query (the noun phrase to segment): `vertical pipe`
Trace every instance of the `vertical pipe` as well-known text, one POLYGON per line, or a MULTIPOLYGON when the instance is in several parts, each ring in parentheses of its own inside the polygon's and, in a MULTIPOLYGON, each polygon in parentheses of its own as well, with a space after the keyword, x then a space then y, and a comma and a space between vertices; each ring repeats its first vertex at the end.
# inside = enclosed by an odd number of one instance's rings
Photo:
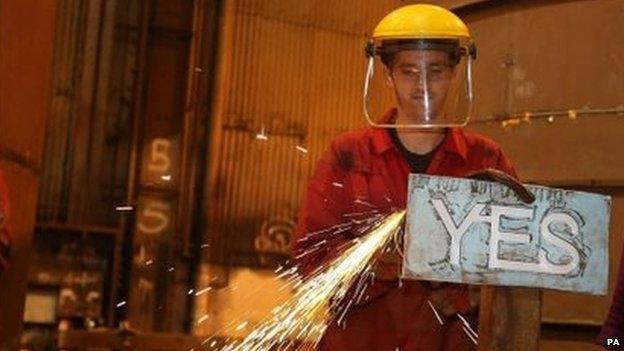
MULTIPOLYGON (((266 110, 267 101, 266 97, 262 99, 262 92, 267 89, 266 84, 269 79, 268 68, 259 65, 265 61, 265 56, 269 50, 265 49, 271 45, 265 41, 272 36, 265 35, 265 29, 272 22, 259 18, 251 12, 249 24, 254 35, 250 41, 249 50, 252 54, 252 59, 255 64, 252 68, 254 74, 250 74, 250 78, 253 82, 254 89, 250 93, 253 103, 255 101, 253 119, 251 124, 252 128, 258 128, 264 123, 270 134, 272 130, 272 126, 270 122, 266 117, 270 115, 266 110)), ((244 209, 242 218, 249 220, 258 220, 259 216, 257 211, 257 206, 262 203, 263 197, 262 190, 266 188, 268 184, 258 185, 265 181, 266 169, 270 164, 271 159, 266 156, 271 151, 271 146, 279 140, 273 135, 269 135, 269 140, 265 141, 252 139, 249 143, 249 147, 250 153, 254 153, 256 157, 246 159, 245 163, 248 167, 257 166, 256 170, 253 175, 248 173, 246 177, 242 180, 245 184, 241 191, 239 198, 247 198, 252 200, 238 205, 244 209)), ((245 233, 252 240, 256 233, 245 233)), ((251 138, 255 138, 252 132, 251 138)))
POLYGON ((204 0, 194 0, 193 5, 192 36, 189 51, 188 65, 187 70, 187 80, 185 98, 185 111, 183 119, 183 126, 181 136, 181 158, 178 183, 179 189, 179 197, 177 213, 179 231, 182 236, 182 246, 183 252, 190 252, 190 226, 192 215, 193 203, 192 188, 195 182, 194 179, 195 171, 193 159, 194 159, 194 148, 197 143, 195 131, 197 127, 197 114, 199 98, 199 80, 201 76, 194 70, 200 66, 205 27, 204 20, 206 5, 204 0))
MULTIPOLYGON (((140 5, 137 50, 135 67, 136 77, 133 91, 132 122, 131 132, 130 155, 128 162, 127 189, 125 203, 136 207, 140 145, 143 109, 147 39, 149 20, 150 0, 140 0, 140 5)), ((131 254, 132 240, 132 225, 134 221, 134 216, 121 216, 118 226, 118 234, 115 239, 115 250, 114 254, 112 292, 108 308, 110 318, 108 327, 113 327, 117 321, 126 316, 117 313, 116 304, 120 297, 127 297, 128 291, 121 291, 128 282, 131 268, 131 260, 122 267, 123 247, 128 247, 131 254), (122 277, 122 268, 125 272, 122 277)))
MULTIPOLYGON (((226 149, 224 144, 223 127, 224 121, 227 117, 227 111, 229 103, 231 82, 233 69, 232 60, 234 45, 233 37, 236 32, 236 26, 235 0, 224 1, 221 15, 218 56, 217 59, 215 92, 213 102, 214 108, 212 112, 210 128, 211 133, 210 154, 207 160, 207 164, 208 172, 206 182, 205 197, 208 201, 205 211, 205 215, 208 222, 207 227, 214 225, 215 219, 219 224, 220 218, 219 213, 222 213, 217 202, 219 193, 222 193, 223 189, 215 189, 220 178, 219 173, 224 161, 221 157, 226 149)), ((208 252, 214 252, 212 247, 208 252)))

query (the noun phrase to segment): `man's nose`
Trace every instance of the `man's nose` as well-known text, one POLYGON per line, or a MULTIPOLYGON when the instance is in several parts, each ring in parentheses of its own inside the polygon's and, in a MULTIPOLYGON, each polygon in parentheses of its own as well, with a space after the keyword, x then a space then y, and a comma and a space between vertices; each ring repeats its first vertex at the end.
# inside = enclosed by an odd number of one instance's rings
POLYGON ((429 94, 432 92, 432 88, 431 81, 423 77, 424 78, 418 78, 420 79, 414 81, 415 85, 415 91, 420 94, 429 94))
POLYGON ((419 70, 415 75, 414 79, 414 83, 416 83, 419 88, 428 90, 433 80, 431 74, 428 74, 426 70, 419 70))

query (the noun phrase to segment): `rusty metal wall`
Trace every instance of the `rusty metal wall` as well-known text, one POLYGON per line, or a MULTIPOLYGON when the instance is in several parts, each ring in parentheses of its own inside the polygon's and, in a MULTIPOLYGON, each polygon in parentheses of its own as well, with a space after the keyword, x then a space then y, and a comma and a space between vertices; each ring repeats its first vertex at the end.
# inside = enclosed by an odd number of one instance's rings
MULTIPOLYGON (((54 55, 50 63, 52 78, 47 113, 48 117, 42 161, 33 254, 29 282, 30 286, 54 286, 63 291, 66 287, 54 282, 69 280, 72 276, 93 274, 101 281, 93 291, 102 297, 96 313, 110 325, 114 325, 121 260, 121 235, 118 226, 119 214, 115 211, 126 191, 130 145, 129 128, 134 91, 138 1, 60 0, 55 13, 58 25, 53 35, 54 55), (65 265, 60 269, 54 269, 59 260, 56 251, 74 247, 79 249, 72 256, 81 257, 88 251, 96 252, 103 264, 89 269, 79 263, 65 265), (54 274, 39 274, 51 268, 54 274), (94 239, 99 243, 93 245, 87 244, 94 239)), ((59 309, 56 315, 68 317, 82 314, 80 310, 59 309)), ((84 302, 84 295, 79 295, 79 305, 84 302)))
POLYGON ((190 323, 188 314, 192 307, 192 294, 187 292, 193 285, 196 260, 201 246, 196 227, 195 209, 199 204, 203 178, 207 138, 206 126, 213 72, 218 2, 210 0, 142 1, 140 73, 135 113, 137 124, 134 137, 136 150, 132 174, 128 202, 135 205, 135 217, 125 224, 134 226, 131 242, 132 258, 129 268, 127 318, 135 328, 145 331, 185 331, 190 323))
POLYGON ((128 132, 134 80, 134 62, 136 42, 136 1, 109 1, 64 0, 59 2, 58 21, 59 25, 55 33, 52 92, 49 107, 48 133, 46 134, 44 160, 42 167, 42 180, 37 219, 39 223, 83 225, 115 227, 117 219, 114 210, 115 202, 124 196, 128 158, 128 132))
POLYGON ((59 7, 55 37, 64 39, 55 41, 53 70, 54 74, 45 146, 45 151, 42 168, 41 189, 39 193, 38 216, 40 220, 52 220, 66 217, 67 211, 67 199, 69 195, 70 172, 71 136, 77 110, 77 102, 79 98, 82 65, 81 60, 85 52, 84 41, 86 26, 87 5, 85 1, 76 0, 68 0, 59 2, 59 7))
POLYGON ((232 6, 230 57, 224 62, 229 87, 224 95, 223 108, 216 113, 213 134, 218 140, 211 148, 213 175, 208 184, 208 237, 213 245, 213 259, 219 262, 247 265, 265 265, 266 259, 254 256, 257 251, 280 255, 288 254, 286 237, 292 231, 303 189, 317 160, 332 138, 341 132, 366 126, 362 115, 361 93, 365 69, 363 48, 367 35, 386 12, 400 5, 400 1, 339 2, 310 0, 293 2, 282 1, 236 0, 232 6))
MULTIPOLYGON (((477 114, 482 117, 545 110, 592 109, 624 106, 624 49, 624 33, 620 24, 624 19, 624 2, 620 0, 580 1, 533 1, 513 2, 483 9, 465 15, 479 47, 479 56, 475 65, 476 105, 477 114)), ((487 125, 474 125, 475 129, 490 135, 500 142, 514 162, 521 176, 527 181, 555 184, 597 184, 609 186, 621 186, 624 182, 624 159, 611 150, 620 149, 624 122, 622 114, 613 113, 595 117, 580 115, 575 120, 565 116, 538 120, 504 128, 498 123, 487 125), (533 152, 536 148, 547 152, 533 152)))

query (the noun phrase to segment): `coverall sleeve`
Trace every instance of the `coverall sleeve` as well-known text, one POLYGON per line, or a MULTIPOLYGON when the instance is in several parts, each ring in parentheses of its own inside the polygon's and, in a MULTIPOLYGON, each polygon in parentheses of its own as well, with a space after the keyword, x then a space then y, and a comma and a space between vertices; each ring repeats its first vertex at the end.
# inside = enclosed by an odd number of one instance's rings
MULTIPOLYGON (((349 180, 349 173, 341 169, 333 147, 330 147, 319 161, 305 192, 296 230, 292 241, 291 248, 294 260, 303 276, 307 277, 336 257, 356 237, 361 235, 359 228, 348 220, 344 215, 353 211, 353 195, 349 180)), ((373 279, 369 276, 361 276, 367 280, 354 283, 345 296, 345 301, 350 301, 353 306, 368 303, 397 287, 398 281, 382 281, 373 279), (364 287, 359 291, 358 286, 364 287)))
POLYGON ((298 224, 291 245, 291 249, 295 262, 304 276, 308 276, 318 268, 333 258, 341 246, 346 243, 348 239, 345 233, 348 229, 343 217, 345 205, 347 201, 344 186, 347 176, 346 172, 338 170, 336 159, 332 146, 324 154, 318 162, 314 173, 307 186, 298 220, 298 224))
POLYGON ((496 167, 495 166, 496 169, 506 173, 513 177, 513 178, 518 179, 518 176, 516 171, 511 162, 502 151, 503 150, 499 150, 498 155, 496 167))

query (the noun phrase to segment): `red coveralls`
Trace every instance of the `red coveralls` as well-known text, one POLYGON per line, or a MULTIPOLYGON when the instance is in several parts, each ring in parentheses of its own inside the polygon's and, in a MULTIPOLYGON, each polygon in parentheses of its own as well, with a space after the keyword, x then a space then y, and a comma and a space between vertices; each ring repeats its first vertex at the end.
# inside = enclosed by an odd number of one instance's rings
POLYGON ((9 201, 8 203, 8 188, 4 180, 2 173, 0 173, 0 271, 6 269, 8 265, 8 257, 4 257, 1 248, 10 246, 10 239, 8 231, 9 201))
MULTIPOLYGON (((392 141, 387 130, 379 128, 368 128, 363 130, 344 134, 333 140, 329 148, 320 159, 307 188, 292 248, 295 260, 305 275, 335 256, 338 247, 359 234, 357 230, 327 229, 338 224, 348 222, 350 216, 360 212, 370 212, 373 207, 383 213, 406 208, 408 178, 410 167, 392 141), (323 240, 322 248, 306 255, 300 254, 323 240)), ((428 286, 417 281, 403 281, 401 286, 395 281, 383 281, 377 280, 368 287, 363 299, 350 307, 345 319, 345 328, 334 323, 329 326, 319 345, 319 350, 344 351, 370 350, 377 351, 429 351, 440 350, 449 351, 474 350, 475 346, 462 330, 461 321, 456 319, 440 325, 427 301, 430 293, 428 286)), ((516 177, 514 169, 497 144, 487 138, 455 128, 450 128, 434 155, 427 169, 426 174, 461 177, 471 172, 488 168, 495 168, 516 177)), ((392 123, 396 116, 396 109, 392 109, 382 118, 381 123, 392 123)), ((455 301, 456 306, 466 305, 468 301, 455 301)), ((457 299, 467 300, 467 294, 457 299)))

